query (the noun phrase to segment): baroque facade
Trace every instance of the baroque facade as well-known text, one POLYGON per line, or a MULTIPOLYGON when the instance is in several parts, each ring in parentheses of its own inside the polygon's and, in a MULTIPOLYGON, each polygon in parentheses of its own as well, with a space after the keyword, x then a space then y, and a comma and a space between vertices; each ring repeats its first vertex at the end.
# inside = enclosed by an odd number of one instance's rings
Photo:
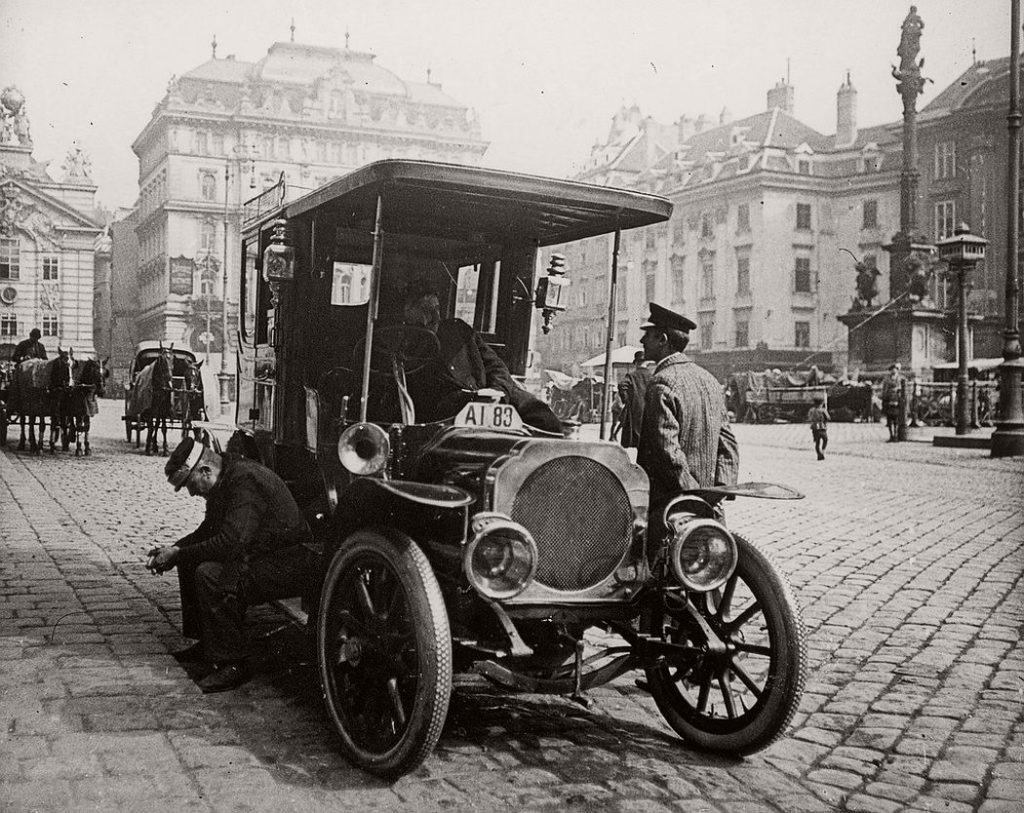
MULTIPOLYGON (((836 319, 855 305, 857 260, 878 269, 876 305, 890 301, 887 245, 899 227, 899 188, 902 159, 901 122, 858 128, 857 92, 848 74, 836 93, 836 133, 821 135, 794 116, 795 89, 783 79, 767 92, 767 110, 735 121, 725 109, 717 119, 685 117, 669 127, 644 117, 634 105, 615 115, 606 143, 596 146, 580 180, 653 192, 669 197, 676 205, 670 222, 622 235, 614 346, 637 345, 650 300, 687 313, 699 325, 690 342, 693 355, 723 380, 732 371, 818 366, 841 373, 846 364, 847 328, 836 319)), ((951 235, 958 220, 969 219, 975 233, 1005 244, 1005 224, 996 223, 1005 196, 1006 160, 1005 111, 1007 60, 975 65, 924 108, 919 118, 922 163, 919 190, 920 228, 930 243, 951 235)), ((604 325, 608 309, 610 239, 598 238, 565 250, 573 287, 570 308, 537 343, 546 367, 579 374, 579 360, 604 351, 604 325)), ((990 258, 976 273, 971 306, 985 318, 976 336, 976 355, 997 355, 999 314, 1002 306, 1001 254, 990 249, 990 258)), ((954 306, 947 282, 938 269, 931 277, 932 302, 939 310, 954 306)), ((939 323, 939 343, 951 341, 955 328, 953 316, 939 323)))
POLYGON ((47 164, 38 162, 32 157, 33 145, 24 96, 10 85, 0 92, 0 361, 9 360, 17 343, 27 338, 31 328, 40 328, 42 341, 52 355, 57 346, 71 347, 79 358, 96 354, 93 337, 94 247, 102 228, 94 197, 96 188, 91 178, 89 160, 80 148, 73 147, 63 165, 61 180, 55 181, 47 171, 47 164))
POLYGON ((372 160, 397 157, 476 164, 486 149, 474 112, 445 93, 438 83, 405 81, 375 62, 375 55, 348 48, 341 48, 276 42, 258 62, 216 57, 216 43, 211 60, 172 80, 148 123, 132 145, 139 160, 139 199, 129 219, 137 244, 134 342, 152 338, 185 343, 196 351, 220 351, 224 261, 228 267, 229 329, 237 326, 237 302, 232 299, 238 264, 239 215, 243 202, 284 176, 292 199, 372 160))

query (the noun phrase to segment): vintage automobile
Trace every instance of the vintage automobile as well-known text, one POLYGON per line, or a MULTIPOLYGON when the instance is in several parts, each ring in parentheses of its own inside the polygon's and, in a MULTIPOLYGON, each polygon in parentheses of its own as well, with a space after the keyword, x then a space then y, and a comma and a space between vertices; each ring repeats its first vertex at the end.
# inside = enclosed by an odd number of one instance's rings
POLYGON ((524 373, 536 314, 548 320, 562 310, 567 276, 557 253, 540 276, 541 251, 602 234, 615 259, 621 231, 666 221, 673 206, 662 197, 501 171, 418 161, 388 160, 370 164, 290 203, 282 184, 247 203, 242 236, 237 425, 228 445, 269 465, 288 483, 313 526, 318 567, 304 603, 328 713, 348 759, 370 772, 393 778, 419 765, 439 741, 456 670, 473 670, 510 691, 563 693, 584 701, 586 691, 633 669, 644 670, 653 698, 671 726, 693 746, 738 756, 762 749, 783 733, 797 708, 805 678, 805 632, 791 588, 764 552, 723 524, 720 503, 739 495, 786 498, 801 496, 784 487, 754 483, 687 493, 650 518, 648 478, 619 445, 534 429, 490 390, 471 391, 452 383, 450 396, 429 396, 447 377, 433 332, 402 323, 401 293, 412 277, 430 276, 439 290, 443 316, 463 318, 498 353, 513 375, 524 373))

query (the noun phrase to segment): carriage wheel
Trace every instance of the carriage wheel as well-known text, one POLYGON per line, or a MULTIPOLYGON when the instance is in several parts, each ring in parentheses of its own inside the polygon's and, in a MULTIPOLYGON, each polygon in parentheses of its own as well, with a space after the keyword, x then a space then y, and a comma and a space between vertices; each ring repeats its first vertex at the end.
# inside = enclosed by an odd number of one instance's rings
POLYGON ((447 613, 441 592, 428 560, 414 541, 400 535, 362 531, 346 539, 332 560, 323 585, 316 629, 318 663, 325 701, 347 758, 363 769, 385 777, 396 777, 415 768, 429 755, 439 738, 446 718, 452 685, 453 662, 447 613))

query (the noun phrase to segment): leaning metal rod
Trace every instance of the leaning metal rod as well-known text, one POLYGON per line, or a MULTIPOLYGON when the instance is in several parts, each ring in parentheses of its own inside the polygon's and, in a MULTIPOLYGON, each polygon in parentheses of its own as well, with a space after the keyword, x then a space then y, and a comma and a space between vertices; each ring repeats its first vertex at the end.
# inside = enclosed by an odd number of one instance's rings
POLYGON ((610 404, 609 393, 612 368, 611 359, 615 322, 615 314, 618 279, 618 260, 620 248, 621 229, 617 221, 613 242, 609 296, 609 302, 606 331, 604 374, 604 384, 602 388, 601 413, 599 429, 599 436, 600 440, 605 440, 605 426, 610 404))
POLYGON ((370 289, 370 300, 368 304, 366 337, 360 409, 360 422, 366 422, 367 416, 374 327, 378 310, 384 233, 382 225, 383 211, 383 188, 378 193, 376 211, 370 289))

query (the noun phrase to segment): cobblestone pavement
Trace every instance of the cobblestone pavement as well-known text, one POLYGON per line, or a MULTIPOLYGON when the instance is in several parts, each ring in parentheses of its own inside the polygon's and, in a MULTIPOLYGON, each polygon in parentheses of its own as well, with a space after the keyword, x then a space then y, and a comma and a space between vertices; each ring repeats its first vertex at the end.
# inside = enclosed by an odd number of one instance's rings
POLYGON ((170 492, 162 477, 163 458, 148 458, 125 443, 114 401, 106 401, 94 431, 94 456, 0 454, 0 811, 135 811, 444 810, 545 809, 735 811, 1018 811, 1024 795, 1024 658, 1021 648, 1024 505, 1021 462, 920 443, 886 444, 879 425, 834 425, 828 459, 816 461, 806 426, 740 426, 743 478, 781 481, 807 492, 803 502, 736 501, 729 506, 730 523, 761 543, 789 575, 803 606, 809 632, 811 676, 790 734, 760 755, 734 762, 686 748, 663 724, 651 700, 627 676, 595 693, 597 704, 587 711, 561 698, 501 695, 473 680, 460 681, 440 745, 422 769, 390 785, 352 768, 337 754, 311 666, 302 661, 301 635, 268 609, 256 614, 258 676, 236 692, 205 697, 167 651, 179 645, 176 580, 146 573, 143 554, 153 540, 173 540, 198 522, 202 502, 170 492))

